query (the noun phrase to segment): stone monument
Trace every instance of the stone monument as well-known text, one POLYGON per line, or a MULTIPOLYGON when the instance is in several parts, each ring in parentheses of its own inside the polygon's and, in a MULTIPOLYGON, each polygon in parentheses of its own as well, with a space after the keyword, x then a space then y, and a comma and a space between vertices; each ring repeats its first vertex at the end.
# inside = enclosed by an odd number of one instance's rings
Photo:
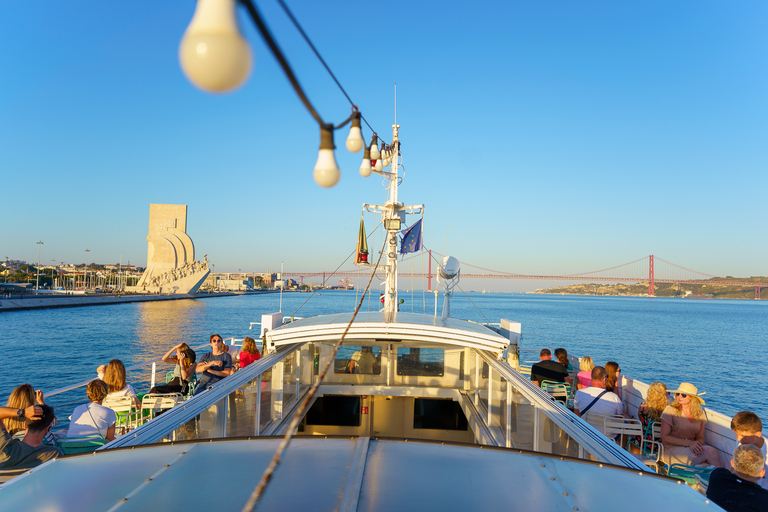
POLYGON ((194 245, 190 237, 186 234, 187 212, 187 205, 150 204, 147 268, 136 286, 128 287, 126 291, 142 293, 195 294, 210 272, 206 255, 202 263, 194 260, 194 245))

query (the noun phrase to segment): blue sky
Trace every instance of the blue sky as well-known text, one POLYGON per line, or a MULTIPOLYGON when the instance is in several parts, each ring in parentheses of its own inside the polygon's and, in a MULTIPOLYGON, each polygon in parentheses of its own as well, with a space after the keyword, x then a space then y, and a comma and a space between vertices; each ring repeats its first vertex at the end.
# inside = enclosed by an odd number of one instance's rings
MULTIPOLYGON (((382 137, 390 140, 395 82, 405 173, 399 196, 406 204, 425 203, 424 245, 480 267, 525 274, 571 274, 618 265, 651 254, 712 275, 768 275, 765 203, 768 127, 768 5, 760 1, 594 2, 392 2, 381 4, 329 0, 325 2, 292 1, 288 4, 363 114, 382 137)), ((177 58, 179 41, 194 12, 194 2, 11 2, 0 17, 0 171, 4 218, 0 232, 0 256, 36 261, 38 239, 43 241, 41 261, 82 263, 89 247, 89 261, 145 263, 149 203, 188 204, 188 230, 200 259, 206 253, 219 271, 275 271, 284 260, 286 271, 333 270, 354 250, 362 203, 387 200, 380 178, 358 175, 360 155, 345 150, 346 129, 335 135, 342 180, 334 189, 320 189, 311 178, 320 135, 256 31, 240 12, 241 28, 253 51, 254 65, 249 81, 233 94, 213 95, 198 90, 183 77, 177 58)), ((338 123, 349 115, 349 105, 274 2, 265 0, 258 5, 316 108, 327 121, 338 123)), ((531 289, 542 283, 507 281, 469 284, 469 288, 531 289)))

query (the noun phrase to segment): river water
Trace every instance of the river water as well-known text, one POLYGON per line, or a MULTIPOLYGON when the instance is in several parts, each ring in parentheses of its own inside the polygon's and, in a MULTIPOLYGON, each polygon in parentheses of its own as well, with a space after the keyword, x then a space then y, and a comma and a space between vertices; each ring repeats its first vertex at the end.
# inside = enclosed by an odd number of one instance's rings
MULTIPOLYGON (((768 396, 768 374, 761 359, 768 344, 768 301, 726 300, 700 300, 661 298, 457 293, 451 303, 452 316, 482 322, 497 322, 502 318, 522 322, 523 348, 564 347, 574 356, 590 355, 598 365, 612 359, 620 364, 624 375, 649 383, 658 379, 672 389, 682 381, 692 382, 706 393, 707 406, 728 415, 747 409, 755 411, 764 421, 768 420, 768 405, 759 398, 768 396)), ((259 322, 261 314, 276 312, 280 307, 280 294, 257 295, 0 313, 0 322, 6 341, 0 364, 0 399, 4 403, 13 387, 26 382, 47 391, 93 377, 97 366, 117 357, 128 366, 163 355, 168 348, 183 341, 193 346, 207 343, 209 335, 214 332, 226 337, 258 336, 258 330, 248 330, 249 322, 259 322)), ((324 291, 311 298, 309 293, 285 293, 282 298, 283 315, 303 317, 353 310, 359 295, 353 291, 324 291)), ((403 311, 434 314, 434 297, 419 292, 401 294, 403 311)), ((83 388, 48 400, 57 410, 57 416, 68 415, 75 403, 86 401, 83 388)), ((148 390, 138 375, 129 375, 129 380, 139 392, 148 390)), ((362 310, 377 310, 377 301, 365 299, 362 310)), ((160 364, 164 374, 171 366, 160 364)))

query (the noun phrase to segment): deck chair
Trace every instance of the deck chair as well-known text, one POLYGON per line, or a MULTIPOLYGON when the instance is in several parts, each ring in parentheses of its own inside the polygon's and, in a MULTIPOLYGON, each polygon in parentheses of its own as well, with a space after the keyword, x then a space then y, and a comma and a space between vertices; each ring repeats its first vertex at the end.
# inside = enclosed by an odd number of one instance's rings
POLYGON ((715 468, 713 467, 700 467, 675 463, 670 465, 667 471, 667 476, 680 479, 684 481, 691 486, 696 487, 703 484, 708 487, 709 478, 711 473, 715 468), (697 478, 701 483, 700 485, 697 481, 697 478))
POLYGON ((544 380, 541 384, 541 388, 551 395, 554 399, 559 401, 563 403, 567 403, 570 397, 570 385, 566 383, 544 380))
POLYGON ((117 418, 116 427, 130 430, 138 426, 138 414, 135 407, 135 403, 133 397, 129 396, 122 396, 120 397, 108 398, 103 401, 102 405, 115 411, 117 418))
POLYGON ((603 433, 605 426, 605 418, 614 418, 624 420, 623 416, 611 415, 603 414, 595 412, 589 411, 581 417, 582 419, 595 428, 599 431, 603 433))
POLYGON ((160 412, 170 409, 183 400, 183 396, 179 393, 169 393, 165 394, 147 394, 142 397, 142 419, 146 416, 148 421, 155 417, 160 412), (145 411, 149 413, 145 415, 145 411))
POLYGON ((94 451, 105 444, 105 439, 99 434, 91 434, 91 435, 68 437, 60 437, 55 440, 58 447, 66 455, 76 454, 90 452, 94 451))

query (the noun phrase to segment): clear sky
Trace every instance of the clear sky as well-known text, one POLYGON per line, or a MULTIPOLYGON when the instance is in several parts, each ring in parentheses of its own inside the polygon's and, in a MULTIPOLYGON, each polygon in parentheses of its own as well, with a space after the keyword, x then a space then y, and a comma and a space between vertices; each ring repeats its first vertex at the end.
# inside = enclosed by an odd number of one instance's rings
MULTIPOLYGON (((365 117, 385 140, 391 139, 395 83, 405 171, 399 197, 407 204, 425 203, 424 246, 477 266, 523 274, 571 274, 618 265, 651 254, 712 275, 768 275, 765 197, 768 156, 768 5, 763 1, 617 1, 372 2, 288 0, 292 10, 365 117)), ((200 259, 207 253, 217 271, 277 271, 284 260, 286 272, 333 270, 354 250, 362 203, 387 200, 380 178, 359 176, 360 155, 345 150, 346 129, 335 135, 342 180, 334 189, 321 189, 311 178, 319 141, 318 127, 303 108, 255 29, 240 11, 240 24, 256 59, 249 81, 235 93, 211 96, 188 83, 178 64, 178 45, 194 11, 194 1, 70 2, 8 2, 0 19, 0 173, 3 219, 0 229, 0 256, 36 261, 38 239, 43 241, 41 262, 83 263, 87 247, 89 262, 146 264, 149 203, 188 204, 188 230, 200 259)), ((273 0, 262 0, 258 5, 316 108, 328 122, 340 123, 350 113, 349 105, 273 0)), ((469 286, 509 290, 540 287, 541 283, 504 281, 469 286)))

